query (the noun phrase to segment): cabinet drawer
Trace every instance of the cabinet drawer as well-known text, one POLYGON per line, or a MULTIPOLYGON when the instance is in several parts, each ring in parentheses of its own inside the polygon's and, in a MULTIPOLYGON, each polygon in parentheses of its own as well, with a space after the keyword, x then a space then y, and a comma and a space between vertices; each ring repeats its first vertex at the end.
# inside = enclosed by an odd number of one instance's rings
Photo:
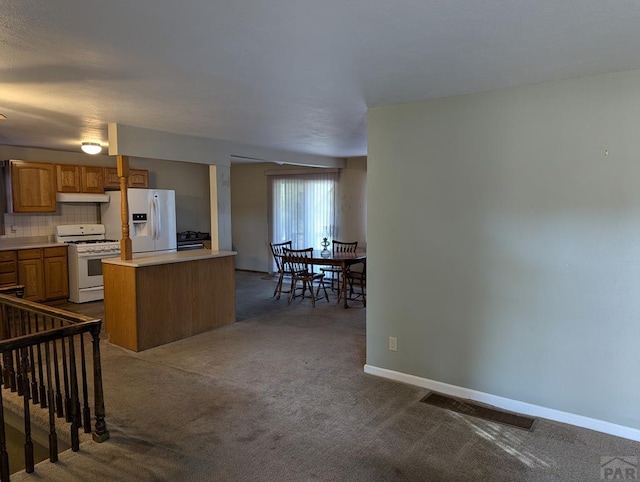
POLYGON ((0 273, 5 273, 16 272, 17 270, 17 265, 15 261, 10 261, 6 262, 0 262, 0 273))
POLYGON ((45 258, 52 257, 66 256, 67 254, 67 247, 65 246, 61 246, 59 247, 55 247, 45 248, 43 249, 44 255, 45 258))
POLYGON ((35 249, 30 249, 18 250, 18 260, 38 259, 42 257, 42 250, 39 248, 33 248, 35 249))
POLYGON ((16 259, 16 252, 14 251, 0 251, 0 262, 11 261, 15 261, 16 259))
POLYGON ((17 273, 18 272, 14 271, 12 272, 0 273, 0 285, 11 284, 17 284, 17 273))

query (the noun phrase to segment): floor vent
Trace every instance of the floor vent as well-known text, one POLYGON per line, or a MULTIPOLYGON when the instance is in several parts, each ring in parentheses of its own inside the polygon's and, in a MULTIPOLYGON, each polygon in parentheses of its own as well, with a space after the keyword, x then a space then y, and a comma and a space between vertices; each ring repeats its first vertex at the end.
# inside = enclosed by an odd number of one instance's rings
POLYGON ((475 402, 469 400, 465 400, 434 392, 429 392, 420 402, 446 409, 459 413, 483 419, 489 421, 501 423, 511 426, 527 430, 532 430, 536 419, 511 412, 505 411, 475 402))

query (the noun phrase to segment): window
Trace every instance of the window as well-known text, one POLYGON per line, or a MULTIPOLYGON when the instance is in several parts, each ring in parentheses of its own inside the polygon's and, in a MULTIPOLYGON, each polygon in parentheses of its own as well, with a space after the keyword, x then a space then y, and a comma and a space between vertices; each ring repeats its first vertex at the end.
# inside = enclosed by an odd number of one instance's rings
POLYGON ((269 173, 270 199, 270 239, 275 243, 292 240, 294 250, 312 247, 320 250, 323 237, 331 239, 335 236, 336 222, 336 208, 338 177, 338 171, 332 170, 315 172, 292 170, 269 173))

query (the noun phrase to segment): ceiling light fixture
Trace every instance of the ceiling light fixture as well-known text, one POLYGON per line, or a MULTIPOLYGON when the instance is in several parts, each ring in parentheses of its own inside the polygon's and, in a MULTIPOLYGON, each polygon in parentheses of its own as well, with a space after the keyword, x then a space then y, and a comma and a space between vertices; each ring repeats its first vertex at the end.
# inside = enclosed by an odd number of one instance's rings
POLYGON ((100 153, 102 149, 101 145, 99 143, 87 142, 82 142, 81 148, 83 152, 88 153, 86 154, 94 155, 100 153))
POLYGON ((6 120, 7 118, 4 114, 0 113, 0 120, 6 120))

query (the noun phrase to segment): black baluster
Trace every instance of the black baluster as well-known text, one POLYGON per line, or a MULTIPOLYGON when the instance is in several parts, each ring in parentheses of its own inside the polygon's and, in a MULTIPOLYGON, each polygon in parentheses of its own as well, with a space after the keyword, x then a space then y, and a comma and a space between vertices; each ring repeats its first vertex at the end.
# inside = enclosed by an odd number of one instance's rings
MULTIPOLYGON (((44 377, 42 365, 42 343, 38 343, 38 374, 40 378, 40 408, 47 408, 47 389, 44 384, 44 377)), ((36 334, 40 332, 40 319, 36 312, 35 319, 36 323, 35 330, 36 334)))
MULTIPOLYGON (((24 380, 24 376, 26 376, 26 372, 21 369, 22 365, 20 354, 22 352, 19 350, 15 350, 15 365, 17 368, 17 392, 19 396, 25 397, 25 394, 28 390, 28 384, 25 385, 24 380)), ((25 334, 22 329, 22 310, 13 309, 13 320, 15 324, 12 336, 17 336, 25 334)), ((26 397, 28 400, 28 394, 26 397)))
MULTIPOLYGON (((29 348, 30 361, 31 371, 31 395, 33 404, 39 404, 38 380, 36 374, 36 366, 35 362, 34 349, 33 345, 30 345, 29 348)), ((32 324, 32 317, 30 312, 26 312, 26 317, 27 333, 29 334, 33 333, 32 324)))
POLYGON ((0 390, 0 480, 3 482, 9 482, 10 478, 9 463, 9 459, 7 450, 6 445, 6 439, 4 417, 4 413, 2 397, 2 390, 0 390))
MULTIPOLYGON (((57 347, 58 343, 57 340, 53 340, 54 371, 55 378, 56 394, 56 400, 55 405, 57 409, 57 417, 61 419, 64 415, 63 402, 61 390, 60 379, 59 366, 58 351, 57 347)), ((52 324, 53 326, 53 319, 52 324)))
POLYGON ((31 474, 34 470, 34 456, 33 443, 31 437, 31 428, 30 413, 29 398, 26 396, 28 392, 28 351, 25 347, 19 350, 22 355, 22 362, 20 370, 22 377, 24 386, 23 388, 25 395, 23 396, 23 400, 25 440, 24 448, 25 458, 25 471, 31 474))
MULTIPOLYGON (((15 376, 12 372, 13 365, 11 352, 2 353, 3 363, 2 371, 4 388, 15 388, 15 376)), ((9 317, 10 315, 8 306, 3 305, 1 312, 2 314, 2 338, 6 339, 11 338, 9 317)), ((11 390, 15 392, 15 389, 11 390)))
MULTIPOLYGON (((71 402, 69 386, 69 376, 68 371, 69 371, 67 354, 65 344, 63 338, 61 345, 62 349, 63 367, 64 396, 64 409, 66 417, 66 422, 72 422, 71 415, 71 408, 70 404, 71 402)), ((63 327, 63 322, 64 321, 60 320, 60 326, 63 327)))
POLYGON ((110 435, 107 429, 105 419, 105 413, 104 398, 102 380, 99 333, 101 324, 97 324, 97 326, 92 327, 91 330, 93 349, 94 390, 95 410, 95 432, 92 439, 97 442, 103 442, 109 439, 110 435))
POLYGON ((57 434, 55 424, 55 404, 53 403, 54 397, 51 369, 51 364, 49 342, 45 342, 45 355, 46 363, 47 381, 49 400, 49 458, 51 462, 56 462, 58 459, 58 453, 57 434))
POLYGON ((85 433, 91 433, 91 417, 89 404, 88 397, 87 376, 86 365, 86 357, 85 352, 84 333, 80 335, 81 359, 82 380, 83 398, 83 425, 85 433))
POLYGON ((80 416, 79 414, 78 389, 76 365, 74 341, 73 336, 68 337, 69 349, 69 362, 70 390, 71 394, 70 403, 71 432, 72 450, 75 452, 79 450, 79 429, 78 424, 80 416))

